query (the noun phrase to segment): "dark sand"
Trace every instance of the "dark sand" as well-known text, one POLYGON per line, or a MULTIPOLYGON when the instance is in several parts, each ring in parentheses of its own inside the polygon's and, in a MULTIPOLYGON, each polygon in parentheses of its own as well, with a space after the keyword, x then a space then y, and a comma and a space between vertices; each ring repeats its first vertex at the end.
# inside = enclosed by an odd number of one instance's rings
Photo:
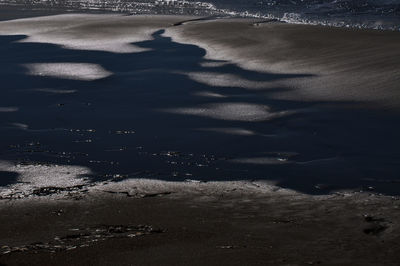
POLYGON ((255 24, 254 20, 200 21, 171 26, 189 17, 124 17, 108 16, 71 16, 0 23, 1 47, 5 59, 0 62, 2 71, 0 172, 1 176, 0 227, 1 252, 0 264, 11 265, 356 265, 397 265, 399 260, 399 222, 398 199, 387 195, 398 195, 399 123, 398 109, 399 33, 349 30, 282 24, 255 24), (385 195, 344 191, 368 190, 385 195), (254 179, 262 181, 227 182, 254 179))
POLYGON ((98 197, 75 201, 43 201, 27 203, 9 202, 3 205, 1 210, 0 231, 3 246, 1 251, 16 250, 8 254, 1 255, 0 262, 6 265, 397 265, 399 258, 399 222, 398 200, 365 195, 335 196, 328 199, 321 199, 283 195, 276 193, 266 195, 229 192, 223 192, 217 195, 160 196, 143 198, 112 197, 103 194, 98 197), (147 225, 153 227, 147 234, 129 237, 130 232, 125 232, 127 226, 147 225))

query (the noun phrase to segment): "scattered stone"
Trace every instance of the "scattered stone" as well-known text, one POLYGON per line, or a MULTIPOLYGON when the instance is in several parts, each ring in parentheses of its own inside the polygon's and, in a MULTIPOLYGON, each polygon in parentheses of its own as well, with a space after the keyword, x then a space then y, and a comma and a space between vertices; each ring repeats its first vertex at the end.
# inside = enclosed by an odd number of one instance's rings
POLYGON ((60 210, 54 211, 52 213, 58 216, 61 216, 64 212, 61 208, 60 210))
POLYGON ((385 219, 383 218, 378 218, 371 216, 365 215, 367 216, 364 216, 365 221, 368 222, 385 222, 385 219))
POLYGON ((365 215, 364 218, 365 221, 371 225, 363 230, 363 232, 366 234, 371 235, 375 235, 375 236, 379 235, 389 228, 389 226, 390 222, 387 221, 383 218, 379 218, 368 215, 365 215))
POLYGON ((384 231, 388 228, 388 226, 382 225, 377 224, 363 230, 365 234, 372 235, 378 235, 384 231))
POLYGON ((54 186, 47 187, 43 187, 33 190, 32 194, 38 196, 46 196, 63 192, 68 192, 79 191, 83 189, 84 187, 84 185, 75 185, 77 186, 65 187, 52 187, 54 186))
POLYGON ((0 254, 3 255, 15 252, 40 251, 54 252, 74 250, 72 249, 87 247, 96 242, 114 238, 130 238, 165 232, 165 230, 159 229, 155 229, 151 226, 147 225, 100 225, 95 227, 80 229, 82 228, 73 228, 69 230, 76 233, 70 234, 60 237, 56 236, 52 242, 42 243, 43 242, 38 242, 27 245, 12 247, 4 245, 0 248, 0 254))

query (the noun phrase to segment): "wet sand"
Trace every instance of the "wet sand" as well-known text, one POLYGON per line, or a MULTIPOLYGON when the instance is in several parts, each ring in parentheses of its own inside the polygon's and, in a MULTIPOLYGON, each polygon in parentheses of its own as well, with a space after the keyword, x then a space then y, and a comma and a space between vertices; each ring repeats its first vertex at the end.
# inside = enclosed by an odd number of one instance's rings
POLYGON ((275 23, 259 23, 253 20, 208 20, 179 23, 196 18, 188 17, 97 15, 69 15, 0 22, 1 47, 7 59, 1 63, 3 86, 0 104, 1 125, 0 264, 11 265, 307 265, 396 265, 399 259, 398 165, 399 151, 398 83, 399 59, 398 53, 399 33, 337 29, 275 23))
MULTIPOLYGON (((323 194, 340 190, 373 190, 379 193, 396 195, 398 191, 400 117, 397 110, 398 50, 392 48, 398 44, 398 33, 361 31, 272 23, 256 25, 254 20, 200 20, 190 17, 162 16, 127 16, 119 14, 67 14, 0 22, 1 47, 5 58, 1 63, 3 87, 0 100, 1 130, 1 171, 6 176, 0 183, 8 186, 19 180, 19 187, 33 187, 45 182, 26 174, 30 169, 14 165, 39 166, 35 171, 46 172, 39 165, 60 165, 74 171, 79 167, 90 180, 146 178, 170 181, 200 180, 204 181, 241 180, 266 180, 285 188, 312 194, 323 194), (357 40, 375 39, 376 34, 384 45, 375 45, 368 57, 362 56, 371 49, 371 43, 357 40), (218 33, 225 25, 232 25, 225 35, 218 33), (182 44, 190 33, 193 44, 182 44), (329 82, 330 78, 338 79, 341 83, 329 82), (254 51, 260 52, 256 61, 254 51), (204 35, 200 44, 199 35, 204 35), (256 65, 259 70, 250 70, 256 65)), ((53 184, 59 186, 63 179, 59 178, 53 184)))

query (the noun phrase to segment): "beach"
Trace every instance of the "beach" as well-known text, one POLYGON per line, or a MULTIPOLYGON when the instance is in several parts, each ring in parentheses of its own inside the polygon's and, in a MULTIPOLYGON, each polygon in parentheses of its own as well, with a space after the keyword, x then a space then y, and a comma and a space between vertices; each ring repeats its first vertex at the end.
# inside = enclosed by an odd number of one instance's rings
POLYGON ((148 194, 128 197, 124 194, 103 193, 94 197, 85 196, 81 199, 47 200, 32 200, 28 202, 2 203, 1 216, 1 228, 2 242, 7 244, 2 250, 12 252, 1 256, 1 262, 5 265, 185 265, 331 265, 396 265, 398 260, 398 224, 399 218, 398 199, 363 194, 325 197, 309 197, 270 191, 264 188, 229 185, 224 190, 192 189, 169 191, 174 193, 155 196, 148 194), (137 232, 136 226, 147 227, 137 232))
POLYGON ((399 108, 400 32, 338 28, 284 23, 273 20, 179 16, 112 14, 45 14, 29 18, 18 13, 19 19, 8 14, 0 23, 1 74, 2 86, 0 93, 0 186, 0 265, 357 265, 396 265, 399 259, 398 164, 400 123, 399 108))
POLYGON ((399 57, 399 53, 396 47, 399 42, 399 32, 390 32, 371 30, 363 30, 281 23, 274 21, 250 20, 246 23, 238 19, 226 19, 207 23, 189 23, 183 27, 171 28, 167 30, 171 36, 176 37, 175 41, 195 44, 207 50, 206 58, 231 61, 248 70, 277 73, 313 75, 311 79, 300 78, 271 85, 275 87, 281 85, 292 89, 288 92, 276 92, 273 98, 294 100, 299 99, 306 101, 328 101, 358 103, 368 103, 370 109, 375 103, 385 108, 398 108, 398 73, 399 57))

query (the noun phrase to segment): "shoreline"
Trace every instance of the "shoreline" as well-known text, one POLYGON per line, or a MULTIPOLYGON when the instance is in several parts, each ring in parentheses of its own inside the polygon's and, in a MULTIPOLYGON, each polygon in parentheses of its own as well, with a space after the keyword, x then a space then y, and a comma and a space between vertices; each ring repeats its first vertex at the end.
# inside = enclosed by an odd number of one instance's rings
POLYGON ((0 265, 190 265, 395 265, 399 260, 400 221, 399 198, 380 194, 380 190, 396 191, 396 167, 398 122, 400 51, 392 49, 400 44, 400 33, 326 28, 278 23, 254 24, 259 20, 243 19, 203 20, 197 17, 160 16, 80 15, 65 15, 0 22, 0 34, 5 36, 7 45, 28 47, 26 52, 38 47, 46 59, 14 61, 25 54, 7 58, 19 67, 8 71, 21 71, 22 86, 38 78, 37 99, 57 99, 57 104, 51 102, 29 120, 18 113, 29 114, 29 106, 0 105, 0 112, 9 122, 2 130, 7 133, 5 144, 17 142, 19 136, 45 133, 42 138, 45 142, 57 135, 57 125, 70 123, 70 129, 59 130, 72 140, 61 147, 76 145, 69 151, 38 147, 36 151, 62 162, 34 160, 36 141, 26 149, 15 144, 1 152, 0 171, 6 181, 0 190, 0 265), (235 165, 240 170, 256 169, 269 178, 252 180, 230 176, 222 181, 218 179, 201 180, 182 170, 183 176, 174 176, 175 172, 168 172, 164 178, 131 178, 139 174, 108 174, 109 180, 101 180, 101 170, 114 167, 114 156, 124 161, 128 155, 110 155, 113 161, 89 158, 89 152, 81 157, 78 148, 86 152, 92 145, 101 145, 101 133, 110 138, 111 132, 119 143, 138 142, 137 146, 120 148, 112 142, 102 150, 96 148, 93 153, 102 155, 111 147, 118 152, 134 150, 138 166, 152 158, 173 165, 186 163, 202 176, 207 175, 198 169, 209 166, 213 173, 222 166, 230 170, 235 165), (169 72, 163 83, 176 79, 194 90, 189 93, 172 82, 171 91, 145 91, 161 84, 151 83, 128 96, 134 100, 123 102, 118 93, 131 90, 131 83, 169 72), (121 102, 108 106, 109 99, 97 101, 100 111, 93 124, 83 130, 79 119, 86 113, 94 112, 88 104, 99 99, 92 96, 102 93, 121 102), (127 114, 150 108, 146 117, 133 116, 137 129, 107 128, 103 125, 127 114), (279 168, 285 166, 307 171, 302 175, 279 180, 279 168), (169 69, 158 59, 178 57, 182 53, 192 59, 187 70, 183 67, 187 60, 173 61, 169 69), (252 136, 257 146, 273 146, 268 153, 261 147, 259 153, 243 152, 252 136), (165 141, 160 150, 148 148, 159 138, 160 127, 148 126, 146 119, 160 125, 165 141), (65 99, 79 106, 71 118, 55 108, 63 108, 65 99), (43 125, 39 115, 55 112, 54 125, 43 125), (219 148, 228 152, 219 156, 202 153, 204 147, 219 148), (51 58, 52 48, 54 55, 65 55, 66 62, 51 58), (200 142, 193 149, 197 154, 186 147, 195 140, 200 142), (323 174, 332 174, 332 180, 316 179, 323 174), (354 192, 358 188, 372 188, 373 192, 354 192), (230 154, 230 144, 243 144, 230 154), (42 80, 49 81, 54 87, 42 87, 42 80), (187 95, 173 102, 170 95, 187 95), (188 132, 195 135, 191 138, 178 139, 188 132), (381 173, 392 162, 392 172, 381 173), (218 135, 214 145, 207 137, 218 135), (169 148, 184 147, 183 153, 169 148), (89 96, 76 99, 78 92, 89 96), (28 162, 19 164, 22 158, 29 158, 28 162), (151 93, 163 99, 158 102, 151 93), (176 125, 177 131, 167 131, 176 125), (366 142, 370 150, 364 150, 366 142))
MULTIPOLYGON (((165 29, 163 36, 171 38, 174 42, 198 46, 206 51, 205 59, 220 61, 219 64, 235 64, 249 71, 258 71, 262 73, 286 73, 305 75, 302 77, 282 82, 278 81, 260 85, 264 88, 280 86, 290 88, 290 94, 284 92, 276 93, 275 99, 290 100, 301 98, 304 102, 329 101, 359 103, 364 107, 378 104, 373 109, 386 109, 398 112, 400 104, 400 100, 397 94, 397 89, 400 61, 400 54, 396 48, 400 43, 400 32, 345 28, 315 25, 295 24, 271 21, 265 22, 259 19, 247 18, 207 18, 192 16, 162 15, 138 15, 126 16, 120 13, 108 13, 104 14, 88 13, 94 17, 109 16, 122 21, 131 21, 140 25, 130 24, 136 28, 145 27, 139 20, 156 20, 155 24, 151 21, 153 31, 165 29), (379 92, 378 87, 384 90, 379 92), (264 49, 267 44, 269 49, 264 49), (325 87, 322 91, 321 86, 325 87)), ((216 80, 193 76, 196 81, 218 86, 218 76, 216 80)), ((145 32, 146 37, 139 33, 140 38, 133 38, 131 42, 143 41, 150 39, 150 32, 145 32)), ((42 42, 42 40, 28 37, 24 42, 42 42)), ((83 16, 84 14, 67 13, 71 16, 83 16)), ((66 45, 56 40, 55 44, 66 45)), ((51 35, 48 41, 52 42, 51 35)), ((3 35, 8 31, 2 31, 3 35)))

